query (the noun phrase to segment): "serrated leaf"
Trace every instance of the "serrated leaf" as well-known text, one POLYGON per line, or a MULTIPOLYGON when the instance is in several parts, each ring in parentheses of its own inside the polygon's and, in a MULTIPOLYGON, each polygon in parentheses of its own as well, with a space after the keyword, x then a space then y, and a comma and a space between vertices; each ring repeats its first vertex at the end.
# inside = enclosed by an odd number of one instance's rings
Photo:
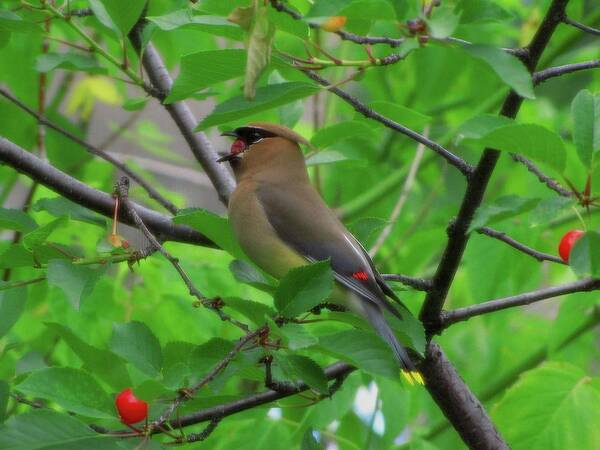
POLYGON ((290 381, 294 381, 299 380, 303 381, 311 387, 323 394, 328 393, 328 382, 322 368, 313 360, 305 356, 292 354, 286 355, 276 352, 274 355, 274 361, 279 365, 283 372, 290 381))
POLYGON ((37 227, 37 223, 26 213, 20 210, 3 208, 0 207, 0 229, 4 229, 13 230, 21 232, 27 232, 31 231, 37 227))
POLYGON ((573 247, 569 259, 569 264, 573 270, 579 277, 590 276, 596 278, 600 278, 600 232, 589 231, 578 240, 573 247))
POLYGON ((65 326, 57 323, 46 323, 45 325, 63 339, 69 347, 81 360, 84 364, 85 369, 101 379, 117 391, 121 390, 126 387, 130 386, 132 383, 124 363, 118 356, 111 351, 95 347, 86 343, 71 330, 65 326))
POLYGON ((146 18, 163 31, 171 31, 181 27, 199 31, 236 40, 242 40, 244 34, 242 29, 226 20, 225 18, 217 16, 195 15, 191 9, 182 9, 160 16, 150 16, 146 18))
POLYGON ((106 11, 117 28, 125 37, 138 20, 146 4, 146 0, 129 0, 125 1, 119 0, 100 0, 104 6, 106 11))
POLYGON ((571 111, 573 123, 573 140, 576 146, 579 158, 584 166, 590 171, 593 166, 595 154, 600 152, 600 94, 593 95, 587 90, 581 90, 574 99, 571 105, 571 111))
POLYGON ((508 391, 492 411, 492 416, 499 430, 515 450, 523 449, 534 450, 592 449, 600 442, 600 428, 596 426, 600 421, 600 391, 597 384, 578 367, 563 363, 548 363, 543 366, 526 372, 508 391))
POLYGON ((320 90, 320 88, 312 84, 301 82, 285 82, 261 87, 256 90, 256 95, 252 101, 246 99, 242 96, 236 96, 220 104, 203 120, 199 124, 195 130, 200 131, 204 130, 210 127, 246 117, 253 114, 271 109, 314 94, 320 90))
POLYGON ((521 96, 530 99, 535 98, 531 76, 524 64, 516 57, 507 53, 503 50, 495 47, 483 45, 469 45, 463 47, 465 51, 474 57, 481 60, 491 67, 501 79, 521 96))
POLYGON ((22 382, 16 388, 23 393, 53 401, 69 411, 95 418, 115 418, 115 409, 112 400, 93 377, 89 373, 82 370, 66 367, 52 367, 33 372, 22 382))
POLYGON ((37 56, 35 64, 35 70, 43 73, 47 73, 59 68, 74 71, 82 71, 97 74, 103 74, 107 73, 107 69, 101 66, 96 59, 90 56, 76 53, 60 53, 50 52, 37 56))
POLYGON ((544 163, 555 170, 559 173, 563 173, 566 162, 566 151, 561 137, 556 133, 536 124, 516 124, 496 127, 476 140, 478 144, 498 150, 521 154, 538 162, 544 163))
MULTIPOLYGON (((232 342, 221 338, 212 338, 207 342, 196 347, 189 356, 189 365, 191 373, 198 378, 205 376, 210 371, 231 351, 234 345, 232 342)), ((217 378, 211 381, 211 385, 216 384, 217 388, 221 386, 236 370, 235 364, 230 363, 224 370, 220 372, 217 378)))
POLYGON ((24 310, 28 295, 28 290, 26 286, 22 286, 20 287, 13 288, 6 290, 0 290, 0 338, 7 334, 21 316, 24 310))
POLYGON ((239 49, 226 49, 220 50, 202 51, 186 55, 181 58, 180 65, 180 72, 169 94, 164 103, 168 104, 183 99, 196 92, 206 88, 216 83, 228 80, 243 75, 246 61, 246 51, 239 49))
POLYGON ((391 377, 397 377, 399 373, 399 366, 393 355, 391 350, 378 336, 373 333, 362 330, 347 330, 333 334, 320 337, 318 346, 328 354, 338 357, 352 364, 361 369, 373 374, 391 377))
POLYGON ((261 327, 265 322, 265 315, 270 317, 275 315, 275 311, 267 305, 250 300, 233 297, 227 297, 223 299, 224 305, 231 308, 242 314, 256 325, 261 327))
POLYGON ((454 7, 447 5, 443 5, 433 9, 433 13, 431 17, 426 20, 430 35, 435 38, 440 39, 444 39, 452 35, 458 25, 460 17, 460 14, 455 14, 454 7))
POLYGON ((119 439, 93 431, 86 423, 65 413, 59 413, 49 409, 37 409, 11 417, 0 429, 0 447, 4 450, 41 450, 45 449, 78 450, 82 449, 91 450, 107 450, 119 448, 119 439))
POLYGON ((236 280, 236 281, 250 285, 258 289, 272 294, 275 290, 275 288, 263 274, 251 264, 241 260, 235 260, 230 263, 229 268, 236 280))
POLYGON ((23 236, 23 243, 26 249, 34 250, 45 242, 55 230, 67 224, 68 218, 63 216, 56 219, 28 233, 23 236))
POLYGON ((573 199, 559 196, 554 196, 540 201, 530 214, 529 225, 533 227, 546 224, 560 217, 573 203, 573 199))
POLYGON ((139 369, 139 370, 152 377, 158 377, 162 366, 162 354, 160 344, 158 340, 147 325, 141 322, 135 321, 119 324, 117 323, 113 324, 113 332, 110 343, 111 350, 116 354, 139 369))
POLYGON ((35 211, 45 211, 56 217, 69 216, 71 219, 99 226, 105 228, 107 222, 105 218, 99 214, 93 211, 71 201, 63 197, 56 197, 52 198, 43 198, 39 200, 32 206, 35 211))
POLYGON ((469 233, 478 228, 514 217, 529 211, 536 207, 540 200, 539 198, 528 198, 511 195, 507 195, 499 198, 491 204, 486 204, 478 209, 468 230, 469 233))
POLYGON ((282 278, 278 287, 274 295, 274 302, 277 309, 282 316, 291 318, 309 310, 320 303, 327 299, 331 293, 333 288, 333 275, 329 261, 321 261, 316 263, 310 264, 292 269, 282 278))
POLYGON ((82 302, 91 295, 97 282, 106 270, 107 266, 103 265, 93 268, 89 266, 77 265, 67 260, 60 260, 56 259, 49 262, 47 272, 48 283, 56 286, 63 291, 74 308, 79 309, 82 302))
POLYGON ((269 316, 265 319, 270 329, 270 334, 282 340, 282 344, 291 350, 297 350, 309 347, 317 343, 318 339, 314 336, 306 329, 302 325, 293 323, 287 323, 278 328, 277 324, 269 316))
POLYGON ((237 240, 234 236, 232 229, 227 218, 219 216, 206 210, 200 209, 189 209, 178 212, 180 213, 172 219, 174 223, 187 225, 199 231, 215 243, 217 246, 226 251, 236 258, 241 259, 247 259, 240 247, 237 240))

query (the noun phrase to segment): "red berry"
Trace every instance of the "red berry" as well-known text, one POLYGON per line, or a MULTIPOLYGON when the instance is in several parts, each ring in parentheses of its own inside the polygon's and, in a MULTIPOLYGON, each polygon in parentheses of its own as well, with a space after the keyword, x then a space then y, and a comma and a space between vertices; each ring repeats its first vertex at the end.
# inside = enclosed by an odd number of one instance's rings
POLYGON ((570 230, 563 236, 559 244, 559 253, 561 257, 564 261, 568 263, 570 255, 572 248, 579 238, 585 234, 585 232, 581 230, 570 230))
POLYGON ((143 420, 146 419, 148 411, 148 403, 137 398, 133 393, 131 388, 127 388, 117 395, 115 402, 118 412, 122 422, 129 425, 134 424, 143 420))

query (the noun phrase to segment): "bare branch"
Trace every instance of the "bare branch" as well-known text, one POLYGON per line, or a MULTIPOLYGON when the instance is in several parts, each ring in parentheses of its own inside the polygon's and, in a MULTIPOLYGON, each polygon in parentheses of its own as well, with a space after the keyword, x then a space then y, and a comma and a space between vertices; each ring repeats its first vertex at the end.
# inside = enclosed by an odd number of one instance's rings
POLYGON ((431 149, 447 160, 450 164, 454 166, 462 173, 466 176, 470 175, 473 169, 466 161, 452 153, 439 144, 416 132, 384 116, 369 108, 363 103, 338 87, 332 86, 329 82, 313 71, 307 70, 302 70, 306 75, 318 83, 328 88, 329 91, 335 94, 354 107, 355 110, 366 117, 377 121, 389 128, 399 132, 422 144, 431 149))
MULTIPOLYGON (((47 187, 62 196, 78 204, 111 218, 114 210, 114 201, 111 195, 93 188, 60 171, 47 162, 26 151, 0 135, 0 161, 12 167, 19 172, 47 187)), ((150 230, 162 240, 169 240, 204 246, 217 247, 214 243, 197 231, 187 226, 173 224, 171 218, 132 202, 136 211, 150 230)), ((120 218, 122 222, 130 225, 134 224, 133 216, 125 212, 120 218)))
MULTIPOLYGON (((440 314, 447 295, 461 260, 469 238, 467 232, 476 211, 481 203, 489 181, 499 158, 501 152, 487 147, 468 181, 467 188, 458 215, 448 228, 449 239, 433 279, 433 288, 428 294, 421 310, 420 317, 430 334, 439 331, 440 314)), ((523 61, 531 74, 534 70, 541 56, 556 28, 560 22, 569 0, 553 0, 547 12, 529 46, 529 54, 523 61)), ((515 91, 510 91, 501 109, 501 115, 510 118, 516 117, 523 100, 515 91)))
POLYGON ((521 243, 506 235, 507 234, 488 227, 481 227, 476 230, 478 233, 486 235, 506 243, 516 249, 534 258, 539 261, 549 261, 561 264, 565 264, 564 261, 557 256, 537 251, 521 243))
POLYGON ((540 84, 550 79, 574 72, 596 68, 600 68, 600 59, 570 64, 560 66, 552 67, 534 73, 532 77, 534 84, 540 84))
MULTIPOLYGON (((210 179, 222 202, 226 205, 230 195, 235 187, 235 181, 230 173, 224 166, 217 163, 218 156, 205 134, 201 132, 195 132, 194 129, 198 122, 186 103, 181 101, 163 105, 173 119, 186 141, 194 156, 201 165, 210 179)), ((162 103, 171 89, 173 82, 159 54, 152 44, 148 44, 143 50, 142 61, 143 65, 153 85, 160 93, 154 96, 162 103)), ((143 20, 134 27, 129 36, 134 47, 139 53, 141 49, 141 33, 144 26, 143 20)))
POLYGON ((600 30, 594 28, 580 23, 572 19, 565 15, 562 19, 563 22, 581 30, 587 33, 591 34, 595 36, 600 36, 600 30))
MULTIPOLYGON (((391 232, 394 224, 401 212, 416 179, 416 175, 420 165, 424 152, 425 146, 420 142, 417 147, 416 152, 410 167, 409 172, 403 186, 399 197, 388 219, 388 222, 379 235, 375 243, 369 251, 370 256, 373 257, 379 250, 391 232)), ((429 126, 426 127, 422 135, 428 139, 429 131, 429 126)))
POLYGON ((244 324, 232 318, 221 310, 221 306, 207 298, 197 289, 187 274, 179 264, 179 260, 171 255, 160 243, 144 223, 128 198, 129 180, 125 177, 121 177, 116 186, 116 190, 118 197, 122 204, 126 213, 131 216, 136 226, 145 236, 150 242, 153 248, 161 253, 174 267, 188 288, 190 295, 195 297, 201 305, 206 307, 218 314, 221 320, 229 322, 246 332, 249 331, 248 327, 244 324))
POLYGON ((543 300, 559 296, 578 292, 600 290, 600 280, 596 279, 585 279, 574 282, 548 288, 541 289, 517 295, 489 301, 471 306, 443 312, 441 321, 443 327, 447 327, 457 322, 465 321, 473 317, 513 307, 526 305, 543 300))
POLYGON ((42 115, 30 108, 14 96, 4 88, 0 88, 0 94, 24 111, 35 118, 41 124, 58 132, 79 145, 92 154, 110 163, 127 175, 142 187, 148 194, 152 198, 173 214, 177 214, 177 208, 174 204, 164 197, 149 183, 130 169, 124 164, 117 160, 109 154, 100 150, 67 130, 55 124, 42 115))
POLYGON ((554 191, 559 195, 565 197, 571 197, 572 193, 568 190, 562 187, 560 184, 550 177, 546 175, 531 161, 525 157, 511 152, 511 156, 514 161, 522 163, 528 170, 530 172, 536 175, 539 181, 547 185, 547 187, 554 191))

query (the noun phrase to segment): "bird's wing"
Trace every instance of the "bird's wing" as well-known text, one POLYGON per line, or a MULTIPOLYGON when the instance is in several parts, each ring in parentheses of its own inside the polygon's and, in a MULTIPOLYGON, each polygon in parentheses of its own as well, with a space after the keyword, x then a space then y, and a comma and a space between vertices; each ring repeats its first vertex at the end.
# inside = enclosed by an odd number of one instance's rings
POLYGON ((380 286, 381 278, 374 268, 372 261, 359 243, 345 228, 310 185, 301 184, 281 186, 275 186, 263 184, 257 186, 256 195, 271 225, 282 240, 309 261, 319 261, 329 259, 337 281, 363 298, 389 311, 396 316, 401 318, 398 312, 387 300, 384 292, 380 286))

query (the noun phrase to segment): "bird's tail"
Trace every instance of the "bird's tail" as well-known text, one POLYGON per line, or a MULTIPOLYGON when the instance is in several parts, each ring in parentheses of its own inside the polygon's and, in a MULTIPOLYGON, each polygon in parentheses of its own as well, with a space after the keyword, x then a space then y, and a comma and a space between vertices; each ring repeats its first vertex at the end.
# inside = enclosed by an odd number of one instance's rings
POLYGON ((419 384, 424 384, 423 378, 414 365, 406 350, 398 341, 397 337, 388 323, 379 307, 369 302, 364 302, 363 307, 366 317, 375 330, 385 341, 391 348, 399 363, 402 370, 402 374, 407 381, 412 385, 415 381, 419 384))

